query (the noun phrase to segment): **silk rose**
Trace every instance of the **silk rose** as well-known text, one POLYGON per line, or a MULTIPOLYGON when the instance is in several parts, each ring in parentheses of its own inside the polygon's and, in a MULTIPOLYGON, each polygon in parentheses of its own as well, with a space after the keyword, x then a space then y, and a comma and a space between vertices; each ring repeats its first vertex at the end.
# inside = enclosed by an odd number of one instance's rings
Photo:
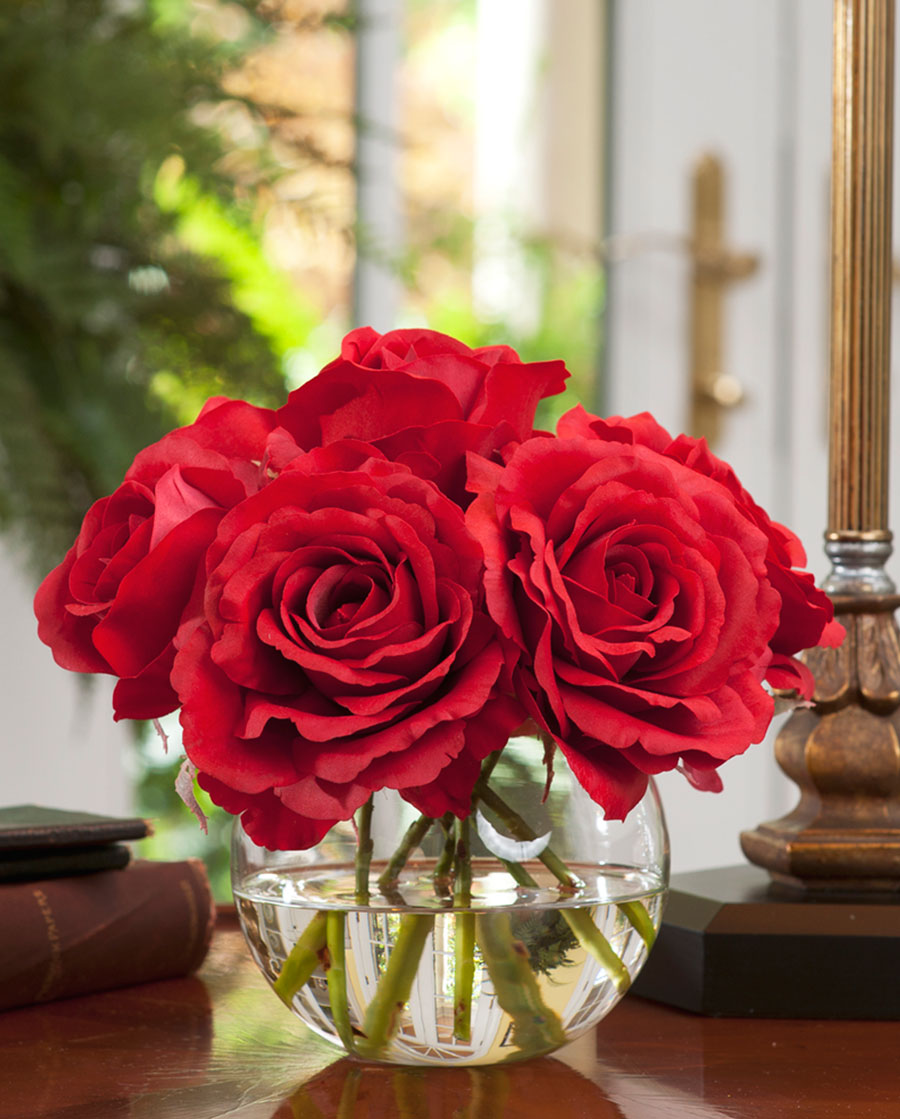
POLYGON ((764 735, 774 708, 769 686, 811 694, 812 678, 795 656, 801 648, 840 641, 830 602, 813 584, 798 540, 757 506, 730 469, 699 440, 672 437, 648 415, 600 420, 577 407, 561 419, 555 437, 533 430, 538 402, 563 388, 567 373, 562 361, 524 363, 507 346, 472 348, 424 329, 380 334, 365 327, 346 336, 339 356, 274 412, 239 401, 211 400, 197 420, 139 454, 119 489, 90 508, 72 551, 43 582, 35 601, 40 635, 66 669, 116 675, 115 717, 155 718, 180 706, 188 766, 216 803, 243 817, 249 835, 270 848, 308 847, 382 788, 395 789, 427 817, 467 816, 482 762, 529 716, 563 750, 577 778, 611 817, 623 817, 641 797, 650 774, 680 766, 695 784, 714 789, 718 765, 764 735))
POLYGON ((250 837, 269 847, 308 847, 338 820, 347 819, 378 789, 392 787, 427 815, 466 814, 482 758, 501 747, 523 715, 517 704, 499 687, 503 659, 496 632, 483 607, 481 547, 466 528, 462 511, 431 484, 371 449, 367 458, 356 443, 340 444, 304 455, 261 491, 224 516, 207 558, 205 621, 186 638, 176 660, 173 678, 181 699, 185 748, 212 800, 241 817, 250 837))
POLYGON ((816 586, 812 574, 800 570, 806 563, 805 551, 799 539, 785 526, 772 520, 741 484, 731 467, 711 453, 705 441, 684 435, 674 438, 647 413, 628 418, 616 417, 601 419, 591 416, 581 408, 575 408, 559 421, 558 432, 562 437, 577 436, 644 445, 723 485, 729 492, 742 513, 765 534, 767 541, 766 564, 767 576, 780 597, 779 625, 769 644, 772 655, 765 678, 773 688, 797 692, 806 699, 811 698, 814 684, 811 672, 795 655, 801 651, 818 644, 837 645, 843 638, 843 627, 833 619, 833 606, 829 598, 816 586))
POLYGON ((487 604, 513 651, 517 692, 530 713, 561 748, 579 781, 610 817, 623 818, 643 795, 649 775, 681 765, 696 783, 715 788, 714 768, 763 737, 773 713, 773 699, 762 683, 777 665, 777 679, 802 679, 802 671, 786 672, 796 642, 839 641, 828 599, 778 551, 789 535, 750 505, 733 477, 718 477, 711 457, 674 453, 664 430, 653 424, 652 438, 641 438, 649 418, 604 423, 578 409, 560 421, 558 438, 526 440, 513 451, 504 467, 472 459, 472 487, 479 495, 466 514, 471 530, 485 545, 487 604))
POLYGON ((277 413, 282 438, 272 440, 270 461, 277 470, 298 452, 343 439, 356 439, 371 443, 390 459, 406 464, 414 473, 433 482, 462 506, 471 498, 465 490, 466 456, 469 452, 488 457, 508 443, 531 437, 537 402, 563 390, 568 373, 562 361, 524 363, 507 345, 472 349, 445 334, 426 330, 398 330, 381 335, 370 328, 359 328, 344 338, 340 357, 326 366, 315 378, 290 394, 288 401, 277 413))
POLYGON ((109 673, 119 677, 113 697, 116 718, 152 719, 174 710, 179 702, 170 681, 176 631, 201 608, 204 555, 226 510, 260 487, 260 461, 274 422, 274 413, 239 401, 210 400, 194 424, 174 431, 140 453, 113 495, 98 500, 87 513, 77 540, 61 564, 47 575, 34 600, 40 638, 51 647, 57 663, 72 671, 109 673))

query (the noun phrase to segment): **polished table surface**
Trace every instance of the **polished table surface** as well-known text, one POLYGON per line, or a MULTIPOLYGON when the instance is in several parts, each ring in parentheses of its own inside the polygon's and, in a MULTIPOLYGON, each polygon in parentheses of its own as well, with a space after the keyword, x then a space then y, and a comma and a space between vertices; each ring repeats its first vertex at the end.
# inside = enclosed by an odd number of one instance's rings
POLYGON ((784 1118, 900 1119, 900 1023, 704 1019, 629 996, 591 1033, 552 1056, 486 1070, 414 1070, 361 1065, 339 1057, 332 1047, 306 1030, 277 1000, 250 959, 235 925, 222 919, 210 954, 199 975, 0 1014, 0 1119, 117 1119, 122 1116, 158 1119, 380 1119, 394 1115, 403 1119, 614 1119, 779 1119, 784 1118))

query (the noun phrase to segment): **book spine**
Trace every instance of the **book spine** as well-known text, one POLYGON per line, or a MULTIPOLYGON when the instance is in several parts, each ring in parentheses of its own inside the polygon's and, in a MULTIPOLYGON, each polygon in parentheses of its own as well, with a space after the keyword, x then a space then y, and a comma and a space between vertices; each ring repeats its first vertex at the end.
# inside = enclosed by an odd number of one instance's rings
POLYGON ((0 882, 15 881, 31 881, 124 868, 131 860, 131 851, 123 844, 108 844, 92 847, 75 847, 67 849, 47 849, 31 851, 4 852, 0 858, 0 882))
POLYGON ((198 859, 172 863, 136 861, 126 868, 81 876, 0 886, 0 1010, 188 974, 200 965, 209 946, 215 914, 205 869, 198 859))

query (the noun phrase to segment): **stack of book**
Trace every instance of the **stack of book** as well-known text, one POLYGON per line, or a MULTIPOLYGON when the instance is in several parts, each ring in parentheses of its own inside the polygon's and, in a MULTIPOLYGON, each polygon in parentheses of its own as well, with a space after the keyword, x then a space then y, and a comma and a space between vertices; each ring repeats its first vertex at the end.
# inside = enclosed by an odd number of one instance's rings
POLYGON ((197 968, 208 950, 215 913, 206 873, 200 861, 160 862, 133 860, 126 842, 150 835, 148 822, 138 819, 121 819, 27 805, 0 809, 0 1010, 187 974, 197 968))

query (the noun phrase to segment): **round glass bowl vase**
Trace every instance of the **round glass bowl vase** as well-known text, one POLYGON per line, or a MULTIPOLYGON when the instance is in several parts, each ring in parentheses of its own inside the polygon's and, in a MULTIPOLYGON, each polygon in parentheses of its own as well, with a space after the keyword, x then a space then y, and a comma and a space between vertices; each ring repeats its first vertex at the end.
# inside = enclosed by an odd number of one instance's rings
POLYGON ((654 784, 624 822, 609 821, 572 776, 559 752, 547 795, 543 744, 532 738, 513 738, 502 752, 468 822, 429 821, 393 792, 376 793, 368 824, 357 815, 357 826, 371 837, 371 863, 357 862, 358 832, 350 822, 335 826, 315 849, 274 853, 252 843, 236 820, 232 856, 232 883, 242 928, 255 960, 281 999, 317 1033, 361 1059, 409 1065, 482 1065, 546 1054, 589 1030, 618 1002, 643 965, 660 923, 668 878, 668 839, 654 784))

